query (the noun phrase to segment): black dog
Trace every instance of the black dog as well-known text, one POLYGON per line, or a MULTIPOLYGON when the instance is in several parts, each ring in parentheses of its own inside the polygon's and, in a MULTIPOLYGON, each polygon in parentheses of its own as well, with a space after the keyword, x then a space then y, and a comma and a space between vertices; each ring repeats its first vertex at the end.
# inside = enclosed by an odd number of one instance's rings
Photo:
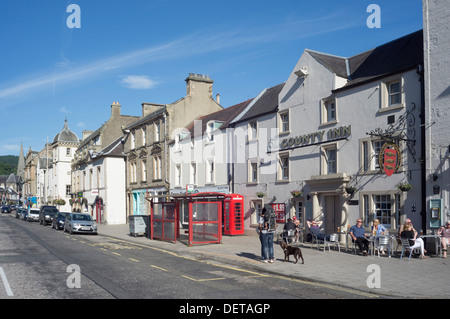
POLYGON ((294 264, 298 262, 298 259, 302 258, 302 264, 304 264, 304 261, 301 250, 299 247, 293 247, 288 245, 285 241, 281 241, 281 243, 280 245, 284 252, 285 256, 285 260, 289 261, 289 256, 292 255, 293 255, 296 260, 294 263, 294 264))

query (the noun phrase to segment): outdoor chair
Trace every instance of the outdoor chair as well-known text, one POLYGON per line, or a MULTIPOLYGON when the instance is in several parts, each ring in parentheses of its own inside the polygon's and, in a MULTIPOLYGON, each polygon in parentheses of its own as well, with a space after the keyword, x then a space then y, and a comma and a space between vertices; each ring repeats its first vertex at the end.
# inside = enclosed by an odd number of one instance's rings
POLYGON ((326 242, 325 239, 319 239, 316 235, 311 232, 310 233, 312 237, 312 246, 316 245, 318 250, 320 250, 320 245, 323 244, 323 248, 325 252, 325 250, 326 245, 325 242, 326 242))
POLYGON ((295 230, 287 230, 289 231, 284 231, 282 235, 282 239, 288 244, 292 243, 294 242, 295 234, 295 230))
POLYGON ((402 245, 402 252, 400 258, 401 259, 402 259, 404 252, 409 250, 409 256, 408 261, 409 261, 414 250, 418 248, 412 249, 410 243, 409 244, 409 239, 405 238, 400 238, 402 245))
POLYGON ((390 239, 389 236, 380 236, 378 239, 378 246, 376 249, 378 256, 379 259, 380 257, 380 247, 383 246, 387 248, 388 250, 389 258, 391 255, 391 250, 389 240, 390 239))
POLYGON ((331 251, 330 246, 333 245, 334 245, 336 250, 336 246, 337 246, 339 253, 340 251, 340 247, 339 236, 337 233, 333 233, 332 235, 331 233, 329 240, 325 240, 324 243, 324 249, 325 251, 325 246, 327 246, 329 251, 331 251))

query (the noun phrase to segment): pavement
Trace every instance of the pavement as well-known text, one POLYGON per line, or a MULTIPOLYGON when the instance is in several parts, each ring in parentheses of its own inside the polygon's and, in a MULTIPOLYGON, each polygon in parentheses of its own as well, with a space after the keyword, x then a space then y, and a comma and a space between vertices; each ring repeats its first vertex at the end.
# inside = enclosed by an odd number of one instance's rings
POLYGON ((99 235, 107 236, 172 253, 201 260, 213 261, 244 269, 262 272, 272 275, 283 276, 318 285, 336 287, 340 289, 350 289, 364 297, 370 298, 370 294, 383 298, 408 298, 442 299, 450 298, 450 260, 431 255, 425 260, 413 257, 400 259, 401 245, 397 254, 391 257, 385 256, 363 256, 358 252, 356 256, 352 250, 346 251, 345 245, 341 245, 341 251, 333 250, 319 250, 308 243, 295 244, 301 248, 305 262, 294 264, 292 255, 289 262, 284 260, 284 254, 279 244, 274 243, 275 263, 264 263, 260 262, 261 250, 260 241, 257 235, 223 236, 221 244, 208 244, 188 246, 186 242, 180 241, 175 243, 152 239, 143 236, 133 237, 130 233, 128 224, 120 225, 108 225, 98 224, 98 231, 99 235))

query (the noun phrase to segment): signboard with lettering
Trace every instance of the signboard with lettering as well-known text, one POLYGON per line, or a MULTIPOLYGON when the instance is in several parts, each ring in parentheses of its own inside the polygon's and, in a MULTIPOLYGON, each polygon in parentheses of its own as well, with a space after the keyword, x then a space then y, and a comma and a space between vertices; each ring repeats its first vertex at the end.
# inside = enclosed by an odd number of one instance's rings
MULTIPOLYGON (((280 149, 293 148, 302 147, 310 145, 314 145, 336 140, 349 138, 351 135, 351 125, 334 128, 330 129, 327 131, 321 131, 293 137, 288 137, 281 140, 279 145, 280 149)), ((271 150, 271 144, 270 147, 271 150)))
POLYGON ((274 210, 276 215, 276 222, 279 223, 285 223, 286 221, 286 213, 285 204, 283 203, 273 203, 271 204, 270 204, 274 210))

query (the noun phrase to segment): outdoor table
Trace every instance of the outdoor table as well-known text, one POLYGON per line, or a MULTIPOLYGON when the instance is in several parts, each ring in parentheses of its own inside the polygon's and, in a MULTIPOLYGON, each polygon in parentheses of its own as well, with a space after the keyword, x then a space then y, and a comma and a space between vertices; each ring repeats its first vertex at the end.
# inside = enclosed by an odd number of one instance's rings
POLYGON ((367 238, 369 240, 371 248, 372 255, 375 255, 376 251, 375 247, 376 243, 376 241, 380 239, 382 237, 387 237, 387 244, 382 245, 385 246, 386 246, 388 250, 388 255, 390 259, 391 257, 391 253, 393 250, 393 241, 395 238, 395 237, 388 234, 389 235, 377 235, 375 236, 371 235, 371 236, 367 238))
POLYGON ((435 245, 436 251, 435 249, 436 255, 438 255, 438 253, 442 259, 442 250, 440 244, 441 246, 441 236, 437 235, 420 235, 419 237, 424 239, 429 238, 434 238, 435 240, 435 245), (439 253, 438 252, 439 250, 439 253))

